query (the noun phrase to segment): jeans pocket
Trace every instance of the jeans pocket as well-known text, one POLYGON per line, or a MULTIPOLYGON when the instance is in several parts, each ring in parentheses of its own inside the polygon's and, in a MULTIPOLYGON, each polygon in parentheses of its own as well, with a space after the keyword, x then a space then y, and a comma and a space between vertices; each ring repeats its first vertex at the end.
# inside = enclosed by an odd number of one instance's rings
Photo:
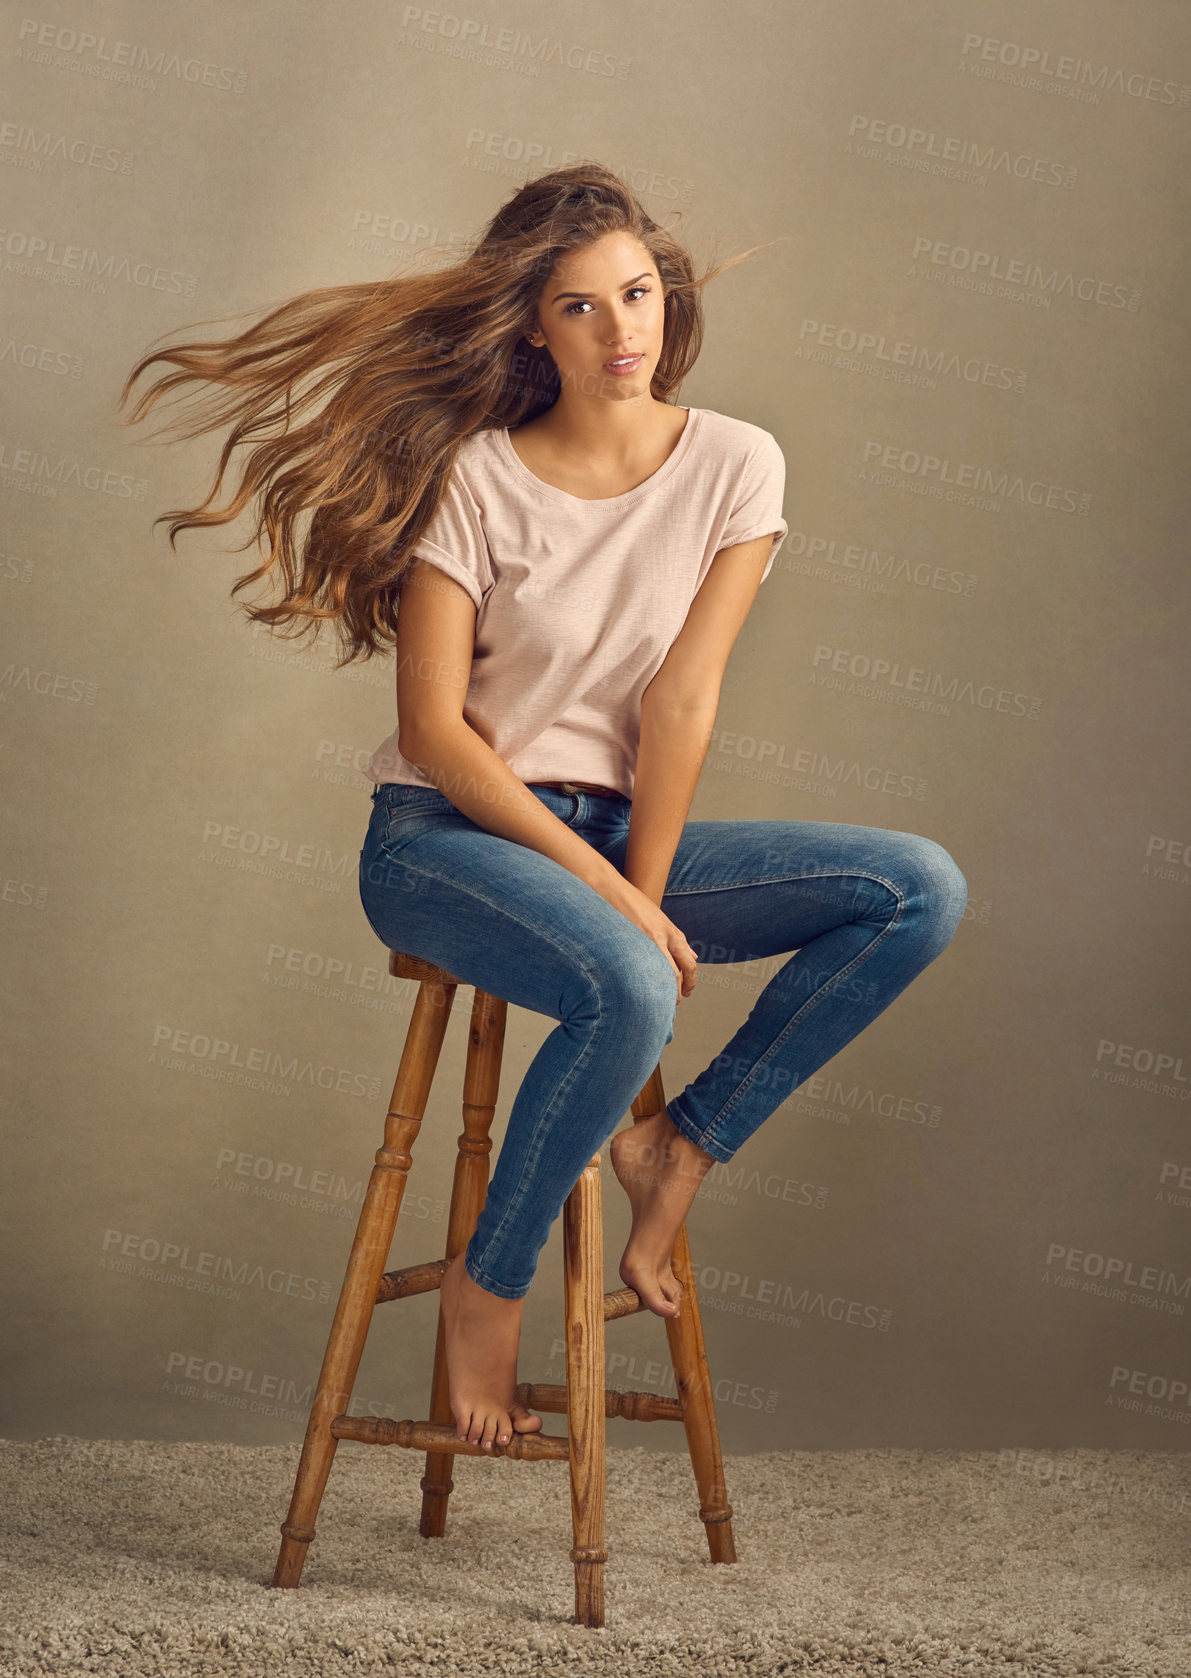
POLYGON ((390 794, 385 800, 378 819, 381 842, 387 848, 410 836, 415 830, 420 831, 440 818, 460 814, 455 806, 435 788, 424 788, 416 786, 402 786, 397 794, 390 794))

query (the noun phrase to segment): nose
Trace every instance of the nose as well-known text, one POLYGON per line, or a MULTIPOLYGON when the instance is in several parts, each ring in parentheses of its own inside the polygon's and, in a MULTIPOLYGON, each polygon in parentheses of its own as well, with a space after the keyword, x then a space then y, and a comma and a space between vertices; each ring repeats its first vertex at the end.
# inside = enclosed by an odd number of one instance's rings
POLYGON ((631 338, 628 311, 624 305, 613 305, 610 313, 611 325, 606 342, 612 354, 629 353, 631 338))

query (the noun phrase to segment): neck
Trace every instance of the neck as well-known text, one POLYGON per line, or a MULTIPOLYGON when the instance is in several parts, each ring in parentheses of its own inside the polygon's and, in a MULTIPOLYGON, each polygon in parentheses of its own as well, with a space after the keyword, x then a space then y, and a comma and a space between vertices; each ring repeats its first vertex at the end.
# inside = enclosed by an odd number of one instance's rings
POLYGON ((646 394, 621 400, 600 400, 578 394, 564 386, 558 401, 538 423, 558 452, 587 463, 595 460, 627 465, 640 455, 656 449, 659 436, 670 424, 668 417, 685 412, 646 394))

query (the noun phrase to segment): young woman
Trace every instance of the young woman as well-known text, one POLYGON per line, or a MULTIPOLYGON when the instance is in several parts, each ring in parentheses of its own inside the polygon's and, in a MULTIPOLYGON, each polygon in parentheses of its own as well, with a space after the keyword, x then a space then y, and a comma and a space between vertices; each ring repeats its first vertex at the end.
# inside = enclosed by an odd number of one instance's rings
POLYGON ((441 1280, 451 1404, 460 1437, 490 1447, 543 1424, 514 1399, 522 1305, 552 1223, 591 1155, 606 1143, 633 1215, 619 1274, 658 1315, 676 1315, 682 1290, 669 1265, 674 1240, 706 1170, 730 1158, 793 1091, 878 1016, 949 943, 966 905, 966 882, 948 852, 929 838, 880 828, 791 820, 687 820, 713 726, 726 660, 783 537, 784 458, 774 437, 754 423, 672 401, 702 342, 701 290, 721 269, 696 277, 687 251, 651 219, 613 171, 588 163, 547 173, 512 195, 462 262, 435 275, 308 293, 228 344, 179 347, 141 361, 123 391, 153 359, 173 359, 183 371, 160 379, 128 423, 174 384, 201 377, 251 394, 216 419, 242 411, 207 503, 175 518, 170 530, 231 519, 267 484, 260 520, 272 551, 232 592, 278 567, 286 596, 248 615, 275 624, 337 620, 352 658, 395 642, 398 725, 365 765, 374 800, 358 871, 363 909, 378 938, 555 1021, 516 1094, 477 1230, 441 1280), (677 1005, 695 989, 697 960, 736 962, 787 954, 733 1038, 663 1111, 612 1136, 673 1036, 677 1005), (241 490, 225 511, 207 512, 233 445, 280 425, 248 460, 241 490), (319 418, 297 426, 299 409, 323 396, 319 418), (294 526, 307 508, 313 517, 300 544, 294 526))

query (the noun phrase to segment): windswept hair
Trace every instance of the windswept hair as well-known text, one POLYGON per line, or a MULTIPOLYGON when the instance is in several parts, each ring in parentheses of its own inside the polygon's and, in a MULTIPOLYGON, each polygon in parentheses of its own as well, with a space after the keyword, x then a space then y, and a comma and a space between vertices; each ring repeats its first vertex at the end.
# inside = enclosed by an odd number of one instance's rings
POLYGON ((231 423, 210 493, 198 508, 171 509, 153 522, 170 521, 170 546, 180 530, 229 523, 260 495, 253 531, 237 551, 268 538, 268 558, 236 581, 231 595, 271 573, 285 590, 276 604, 243 607, 250 619, 317 635, 322 619, 336 619, 343 651, 335 668, 393 643, 400 587, 415 548, 446 490, 459 448, 467 437, 489 427, 513 427, 550 409, 560 394, 559 373, 546 347, 533 348, 521 336, 537 327, 537 300, 559 258, 612 232, 627 232, 640 241, 656 263, 664 295, 663 349, 650 386, 655 399, 669 401, 697 359, 704 331, 701 289, 720 273, 763 248, 758 245, 696 277, 688 251, 649 216, 618 173, 586 160, 528 181, 502 206, 461 261, 430 272, 411 266, 388 280, 319 288, 299 294, 233 338, 179 344, 144 355, 127 377, 116 408, 123 409, 140 374, 158 360, 179 368, 152 381, 122 424, 133 426, 169 391, 193 381, 226 388, 226 397, 201 404, 193 423, 164 428, 188 440, 231 423), (224 507, 214 507, 233 449, 251 444, 236 493, 224 507))

